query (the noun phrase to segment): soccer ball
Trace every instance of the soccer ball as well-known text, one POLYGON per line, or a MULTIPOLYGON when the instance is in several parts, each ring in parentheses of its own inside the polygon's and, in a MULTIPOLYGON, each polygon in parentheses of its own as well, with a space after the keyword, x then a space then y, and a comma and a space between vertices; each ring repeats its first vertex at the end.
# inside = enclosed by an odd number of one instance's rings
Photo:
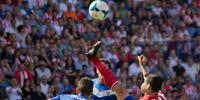
POLYGON ((107 18, 108 16, 109 11, 109 7, 107 3, 102 0, 96 0, 92 2, 89 7, 89 12, 92 17, 97 20, 103 20, 107 18))

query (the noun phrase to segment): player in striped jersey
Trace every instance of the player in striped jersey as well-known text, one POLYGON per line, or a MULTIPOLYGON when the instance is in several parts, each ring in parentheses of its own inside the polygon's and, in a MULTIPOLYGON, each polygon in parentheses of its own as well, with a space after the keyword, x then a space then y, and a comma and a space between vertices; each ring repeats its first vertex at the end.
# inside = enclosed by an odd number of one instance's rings
MULTIPOLYGON (((100 41, 96 43, 92 49, 91 48, 87 54, 87 56, 92 63, 94 64, 97 69, 101 74, 104 78, 105 82, 111 89, 112 90, 116 93, 117 98, 120 100, 133 100, 135 99, 131 96, 129 96, 128 91, 122 87, 117 79, 110 69, 107 68, 106 64, 100 60, 99 55, 101 51, 100 46, 101 46, 101 42, 100 41)), ((149 74, 145 68, 146 67, 144 67, 147 61, 147 59, 142 55, 143 56, 138 56, 139 64, 143 74, 144 78, 144 82, 141 87, 142 92, 144 93, 144 97, 141 98, 141 100, 165 100, 164 94, 158 91, 161 89, 162 85, 162 79, 160 76, 153 74, 149 74)))
POLYGON ((66 94, 60 95, 53 98, 47 100, 93 100, 91 99, 93 88, 93 84, 92 80, 86 77, 85 77, 81 79, 78 84, 78 90, 79 94, 78 95, 74 95, 66 94))
MULTIPOLYGON (((106 84, 103 77, 97 69, 96 71, 98 75, 98 78, 92 79, 93 83, 94 83, 93 88, 93 93, 92 100, 117 100, 117 96, 116 98, 115 94, 106 84)), ((101 61, 105 63, 108 68, 111 69, 111 65, 109 61, 105 59, 100 59, 101 61)))
POLYGON ((100 45, 101 47, 101 43, 100 41, 98 42, 94 45, 92 49, 89 50, 86 54, 89 60, 93 63, 100 74, 101 76, 102 74, 103 79, 108 87, 112 89, 111 90, 115 92, 116 95, 118 100, 133 100, 135 99, 131 96, 129 96, 128 91, 120 85, 119 81, 117 79, 110 69, 107 66, 107 64, 100 60, 102 59, 99 58, 101 53, 100 45))

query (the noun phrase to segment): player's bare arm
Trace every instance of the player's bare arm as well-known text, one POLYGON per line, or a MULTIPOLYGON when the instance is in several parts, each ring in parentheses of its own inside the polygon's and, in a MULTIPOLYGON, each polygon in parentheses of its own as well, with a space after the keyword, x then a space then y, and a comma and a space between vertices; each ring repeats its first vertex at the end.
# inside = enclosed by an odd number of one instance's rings
POLYGON ((145 67, 145 66, 147 62, 147 58, 143 55, 139 56, 138 55, 138 60, 140 68, 143 74, 144 79, 145 78, 148 77, 149 74, 145 67))
POLYGON ((119 84, 117 84, 111 89, 116 93, 118 100, 124 100, 128 95, 129 97, 128 91, 119 84))

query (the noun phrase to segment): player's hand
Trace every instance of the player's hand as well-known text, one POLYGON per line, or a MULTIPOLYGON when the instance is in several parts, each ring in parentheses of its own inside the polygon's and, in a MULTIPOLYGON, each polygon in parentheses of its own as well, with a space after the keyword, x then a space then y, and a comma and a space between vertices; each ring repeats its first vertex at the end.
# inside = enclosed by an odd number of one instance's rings
POLYGON ((139 56, 138 57, 139 65, 145 66, 147 62, 147 58, 143 55, 139 56))

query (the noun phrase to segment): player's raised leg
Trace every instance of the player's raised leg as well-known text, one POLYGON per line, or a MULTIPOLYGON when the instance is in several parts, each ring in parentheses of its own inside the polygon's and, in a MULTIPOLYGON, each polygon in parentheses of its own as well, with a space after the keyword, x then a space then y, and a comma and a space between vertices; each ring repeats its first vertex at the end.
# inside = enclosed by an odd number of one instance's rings
POLYGON ((103 76, 106 83, 116 94, 117 98, 120 100, 133 100, 135 99, 131 96, 129 96, 128 91, 120 85, 119 81, 117 79, 110 69, 108 69, 108 67, 101 61, 99 57, 101 52, 101 44, 102 44, 100 41, 98 42, 94 45, 92 49, 90 49, 88 53, 86 53, 88 58, 89 58, 90 61, 94 64, 97 69, 101 74, 103 76))

